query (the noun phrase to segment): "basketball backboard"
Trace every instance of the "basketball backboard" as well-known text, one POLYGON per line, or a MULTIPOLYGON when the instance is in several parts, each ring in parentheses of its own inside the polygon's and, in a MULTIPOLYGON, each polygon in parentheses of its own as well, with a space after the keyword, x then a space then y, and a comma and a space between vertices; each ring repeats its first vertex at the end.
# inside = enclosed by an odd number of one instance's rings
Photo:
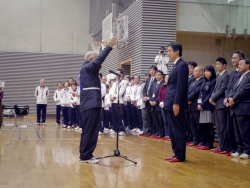
POLYGON ((113 22, 112 13, 110 13, 102 22, 102 41, 105 43, 109 42, 109 41, 113 36, 113 22))

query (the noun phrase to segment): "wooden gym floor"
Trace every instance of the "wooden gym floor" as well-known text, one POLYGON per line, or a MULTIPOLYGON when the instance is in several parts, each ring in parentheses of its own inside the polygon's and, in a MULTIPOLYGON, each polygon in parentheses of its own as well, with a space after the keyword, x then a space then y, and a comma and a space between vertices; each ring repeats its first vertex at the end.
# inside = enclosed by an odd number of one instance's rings
MULTIPOLYGON (((122 155, 126 155, 131 159, 137 161, 137 165, 123 159, 117 157, 113 158, 102 159, 99 164, 83 164, 78 162, 79 154, 79 143, 80 133, 74 130, 64 130, 60 127, 55 127, 53 118, 48 119, 45 127, 34 126, 34 117, 31 122, 26 119, 23 122, 30 126, 28 128, 8 127, 4 126, 0 131, 0 188, 74 188, 86 188, 90 187, 111 188, 116 187, 143 188, 151 187, 168 188, 218 188, 222 187, 227 188, 250 188, 250 164, 248 160, 237 159, 207 151, 201 151, 191 147, 187 147, 187 161, 183 163, 169 163, 163 159, 172 155, 171 146, 171 142, 131 135, 120 137, 119 144, 119 148, 122 155)), ((115 148, 115 138, 108 135, 101 135, 99 138, 96 150, 94 154, 96 157, 112 155, 115 148)), ((5 119, 4 124, 13 123, 13 119, 5 119)))

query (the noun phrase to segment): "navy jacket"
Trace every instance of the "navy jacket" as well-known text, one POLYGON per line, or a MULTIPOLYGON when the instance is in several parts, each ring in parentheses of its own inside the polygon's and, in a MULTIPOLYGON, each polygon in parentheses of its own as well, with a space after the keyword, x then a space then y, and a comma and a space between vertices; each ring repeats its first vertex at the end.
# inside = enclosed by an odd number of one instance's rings
POLYGON ((159 100, 158 96, 161 85, 162 87, 163 81, 161 81, 158 85, 157 81, 155 82, 153 82, 152 86, 149 92, 149 99, 150 97, 149 101, 153 101, 156 102, 156 107, 157 111, 161 111, 161 109, 159 105, 159 100))
POLYGON ((226 70, 222 75, 217 78, 215 87, 213 92, 211 96, 212 99, 216 104, 215 108, 217 109, 221 109, 226 108, 226 107, 223 102, 225 98, 225 91, 227 88, 228 83, 230 75, 229 77, 229 75, 226 70))
POLYGON ((212 81, 208 80, 207 82, 204 78, 203 84, 202 82, 199 98, 202 98, 202 103, 200 104, 203 109, 203 110, 208 111, 214 111, 214 107, 211 103, 210 105, 209 99, 211 98, 211 95, 214 89, 216 83, 216 79, 210 80, 212 81))
POLYGON ((235 69, 234 71, 231 72, 227 86, 225 93, 225 98, 228 98, 228 96, 231 91, 232 89, 233 91, 234 85, 236 81, 240 76, 240 73, 237 73, 235 69))
POLYGON ((239 79, 237 80, 235 85, 234 86, 234 87, 229 94, 229 97, 232 97, 235 103, 235 105, 231 108, 230 113, 232 116, 234 112, 236 116, 237 115, 246 115, 250 116, 250 78, 250 73, 249 71, 242 79, 239 85, 237 85, 239 79))
POLYGON ((188 90, 187 92, 188 84, 188 76, 189 70, 188 72, 188 67, 187 63, 180 58, 173 67, 170 73, 167 92, 165 98, 164 105, 164 109, 169 111, 173 111, 173 105, 175 104, 179 104, 180 106, 180 111, 186 111, 184 110, 188 108, 188 101, 187 96, 188 90))
POLYGON ((201 78, 197 81, 192 82, 189 88, 188 97, 188 101, 190 101, 193 103, 189 105, 189 111, 199 111, 197 107, 198 107, 197 102, 198 99, 200 94, 201 86, 203 83, 204 79, 203 77, 201 78))
POLYGON ((105 48, 99 55, 96 59, 91 62, 87 61, 85 61, 80 71, 80 79, 79 77, 80 83, 80 90, 81 88, 80 95, 80 108, 81 112, 85 111, 92 108, 100 108, 102 107, 101 96, 101 89, 82 90, 85 88, 94 87, 96 87, 101 88, 99 76, 98 74, 102 64, 112 49, 110 46, 106 46, 105 48))

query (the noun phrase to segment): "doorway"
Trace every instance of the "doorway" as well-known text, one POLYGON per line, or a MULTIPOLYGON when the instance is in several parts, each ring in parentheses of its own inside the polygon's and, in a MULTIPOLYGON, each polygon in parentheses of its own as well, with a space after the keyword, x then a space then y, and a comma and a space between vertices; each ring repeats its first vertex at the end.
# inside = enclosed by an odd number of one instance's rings
POLYGON ((124 75, 130 75, 131 77, 132 73, 132 58, 130 58, 126 60, 121 62, 120 64, 120 68, 124 71, 124 75))

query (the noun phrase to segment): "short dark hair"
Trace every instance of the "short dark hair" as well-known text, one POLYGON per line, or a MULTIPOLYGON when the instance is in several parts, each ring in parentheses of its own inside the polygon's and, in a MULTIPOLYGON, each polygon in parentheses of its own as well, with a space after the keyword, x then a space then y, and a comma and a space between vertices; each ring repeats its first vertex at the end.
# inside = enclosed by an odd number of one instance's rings
POLYGON ((182 49, 183 51, 182 46, 180 43, 176 42, 170 42, 168 46, 172 47, 172 48, 174 52, 179 51, 179 55, 181 58, 182 54, 182 49))
POLYGON ((151 70, 153 68, 156 72, 158 69, 156 65, 151 65, 150 68, 151 70))
POLYGON ((163 71, 159 70, 157 70, 157 73, 161 73, 159 74, 164 75, 163 71))
POLYGON ((78 85, 74 82, 74 83, 71 84, 72 87, 73 85, 76 86, 78 85))
POLYGON ((106 90, 109 89, 109 85, 108 84, 104 84, 106 85, 106 90))
POLYGON ((219 57, 216 59, 216 63, 218 61, 219 62, 224 65, 224 64, 227 65, 227 63, 226 59, 222 58, 223 57, 219 57))
POLYGON ((151 74, 147 73, 146 72, 144 76, 152 77, 151 76, 151 74))
POLYGON ((74 83, 74 78, 70 77, 69 80, 72 79, 74 83))
POLYGON ((100 78, 102 79, 102 73, 99 73, 100 78))
POLYGON ((62 83, 60 80, 58 83, 57 81, 57 87, 59 83, 62 84, 62 83))
MULTIPOLYGON (((207 65, 204 69, 204 73, 206 70, 211 72, 211 76, 210 80, 216 79, 216 73, 214 67, 211 65, 207 65)), ((207 82, 207 79, 204 74, 205 81, 206 80, 207 82)))
POLYGON ((239 59, 245 59, 245 55, 243 51, 239 50, 237 50, 232 53, 235 54, 233 53, 239 54, 237 55, 241 58, 239 59))
POLYGON ((187 63, 189 64, 187 65, 190 65, 194 67, 194 68, 197 67, 197 63, 193 61, 191 61, 187 63))
POLYGON ((163 45, 162 47, 161 45, 160 50, 164 50, 165 52, 166 49, 163 45))
POLYGON ((249 58, 245 58, 247 59, 244 59, 246 64, 250 64, 250 59, 249 58))
POLYGON ((134 77, 138 76, 140 80, 140 75, 136 74, 135 76, 134 74, 134 77))
POLYGON ((123 76, 124 72, 122 69, 118 68, 117 71, 121 72, 119 73, 122 74, 123 76))

